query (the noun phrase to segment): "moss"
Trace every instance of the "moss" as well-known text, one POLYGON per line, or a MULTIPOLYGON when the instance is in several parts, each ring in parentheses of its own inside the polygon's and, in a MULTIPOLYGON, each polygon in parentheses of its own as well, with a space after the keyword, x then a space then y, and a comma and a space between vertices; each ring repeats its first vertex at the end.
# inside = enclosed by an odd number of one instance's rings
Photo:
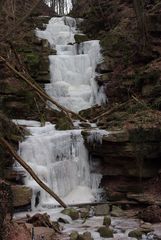
POLYGON ((104 227, 100 227, 98 230, 98 232, 99 232, 101 237, 106 238, 113 238, 113 231, 107 227, 103 226, 104 227))
POLYGON ((88 41, 89 40, 87 36, 82 34, 76 34, 74 35, 75 41, 75 42, 79 44, 80 43, 86 41, 88 41))
POLYGON ((63 210, 60 212, 71 217, 72 220, 75 220, 79 218, 79 213, 76 209, 72 208, 67 208, 63 210))
POLYGON ((68 130, 72 129, 72 126, 69 120, 70 119, 65 118, 67 117, 61 117, 63 118, 59 118, 57 119, 56 128, 58 130, 68 130))
POLYGON ((138 239, 142 239, 142 232, 140 230, 136 229, 137 230, 130 231, 128 235, 129 237, 138 239))

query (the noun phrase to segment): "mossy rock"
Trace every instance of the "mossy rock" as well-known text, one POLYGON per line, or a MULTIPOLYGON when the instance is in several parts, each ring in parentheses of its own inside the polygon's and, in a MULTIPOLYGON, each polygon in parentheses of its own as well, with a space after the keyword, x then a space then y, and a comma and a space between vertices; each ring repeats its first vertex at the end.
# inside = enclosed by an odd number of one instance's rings
POLYGON ((106 238, 113 238, 113 231, 109 228, 105 226, 103 226, 99 228, 98 231, 99 232, 101 237, 106 238))
POLYGON ((93 240, 92 236, 90 232, 84 232, 84 233, 79 235, 78 238, 78 240, 93 240))
POLYGON ((63 210, 60 212, 71 217, 72 220, 77 220, 79 217, 79 213, 76 209, 72 208, 67 208, 63 210))
POLYGON ((107 216, 105 216, 103 220, 103 225, 108 226, 112 225, 111 224, 111 218, 107 216))
POLYGON ((88 37, 86 35, 82 34, 76 34, 74 35, 75 41, 75 42, 79 44, 80 43, 87 41, 88 41, 88 37))
POLYGON ((128 235, 128 237, 139 239, 142 239, 142 234, 143 234, 141 230, 139 229, 135 229, 137 230, 130 231, 128 235))
POLYGON ((79 235, 77 231, 73 231, 70 235, 70 240, 77 240, 79 235))
POLYGON ((61 117, 63 118, 59 118, 57 119, 56 128, 58 130, 71 130, 73 128, 71 122, 69 121, 70 120, 65 117, 61 117))
POLYGON ((112 206, 112 210, 111 215, 115 217, 120 217, 124 215, 124 212, 120 207, 116 206, 112 206))

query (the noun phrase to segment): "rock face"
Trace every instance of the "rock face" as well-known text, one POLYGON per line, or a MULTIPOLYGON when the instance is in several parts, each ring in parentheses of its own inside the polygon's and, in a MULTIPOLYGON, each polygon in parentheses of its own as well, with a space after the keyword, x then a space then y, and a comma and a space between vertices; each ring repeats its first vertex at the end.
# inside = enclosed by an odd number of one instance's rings
MULTIPOLYGON (((141 202, 141 195, 135 195, 138 194, 142 194, 142 203, 148 200, 143 196, 148 196, 143 194, 145 190, 149 191, 148 187, 146 188, 144 184, 150 179, 155 178, 159 173, 158 171, 161 167, 160 157, 161 151, 160 145, 161 139, 161 132, 159 128, 132 128, 128 129, 124 129, 119 131, 110 131, 103 135, 102 139, 102 143, 96 140, 88 141, 90 134, 90 130, 82 133, 85 139, 86 145, 92 157, 92 171, 103 174, 102 185, 107 189, 107 196, 109 200, 114 201, 118 201, 127 198, 131 200, 135 200, 137 202, 141 202)), ((149 195, 148 199, 152 199, 149 195)), ((153 198, 153 202, 155 201, 153 198)))
POLYGON ((32 189, 28 187, 20 185, 12 185, 11 188, 12 188, 13 198, 13 203, 14 207, 20 207, 28 205, 30 205, 32 197, 32 189))

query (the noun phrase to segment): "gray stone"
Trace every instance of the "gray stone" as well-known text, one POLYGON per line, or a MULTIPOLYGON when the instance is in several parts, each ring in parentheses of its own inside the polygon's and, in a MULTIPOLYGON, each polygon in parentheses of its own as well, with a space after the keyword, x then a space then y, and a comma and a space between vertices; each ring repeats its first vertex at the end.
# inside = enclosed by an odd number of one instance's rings
POLYGON ((110 208, 108 204, 100 204, 102 205, 98 205, 94 207, 94 214, 97 216, 104 216, 109 214, 110 210, 110 208))
POLYGON ((112 206, 111 216, 116 217, 120 217, 125 215, 124 212, 120 207, 116 206, 112 206))

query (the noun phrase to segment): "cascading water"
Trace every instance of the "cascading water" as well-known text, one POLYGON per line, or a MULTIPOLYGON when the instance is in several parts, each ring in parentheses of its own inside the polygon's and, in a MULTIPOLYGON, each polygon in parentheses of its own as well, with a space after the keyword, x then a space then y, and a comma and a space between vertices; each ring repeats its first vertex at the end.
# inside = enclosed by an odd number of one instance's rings
POLYGON ((58 55, 52 55, 49 57, 50 63, 51 83, 45 85, 45 89, 50 96, 54 98, 61 104, 69 109, 77 112, 83 109, 88 108, 95 104, 100 104, 106 101, 106 97, 101 88, 99 89, 95 80, 96 72, 95 74, 95 69, 97 65, 101 60, 100 47, 99 41, 97 40, 83 42, 80 44, 75 44, 74 36, 77 32, 76 27, 76 20, 72 18, 68 17, 63 17, 59 18, 52 18, 49 22, 45 31, 37 30, 37 37, 47 39, 52 47, 56 49, 58 55))
MULTIPOLYGON (((20 143, 19 152, 23 159, 25 159, 32 168, 44 182, 56 192, 59 196, 63 198, 66 203, 86 202, 95 200, 90 189, 91 185, 89 169, 88 158, 88 154, 84 146, 83 141, 80 130, 58 131, 55 130, 54 125, 48 123, 43 127, 38 126, 32 123, 32 127, 28 127, 28 128, 32 135, 27 138, 24 142, 20 143)), ((37 185, 29 175, 26 179, 26 184, 32 188, 34 192, 33 199, 33 203, 32 205, 34 208, 36 196, 40 196, 40 205, 45 206, 54 205, 53 199, 37 185)))
MULTIPOLYGON (((19 153, 28 163, 42 180, 62 198, 67 203, 81 203, 95 201, 94 193, 98 187, 100 180, 100 174, 91 175, 90 170, 87 151, 84 145, 80 130, 60 131, 55 130, 54 124, 46 123, 45 127, 40 127, 39 123, 31 122, 28 128, 31 134, 24 142, 20 143, 19 153)), ((74 111, 78 111, 90 107, 95 104, 99 104, 105 100, 105 96, 100 88, 99 90, 95 81, 95 69, 101 58, 99 41, 89 41, 79 44, 75 44, 74 34, 77 33, 76 26, 76 20, 69 17, 63 17, 59 18, 52 18, 44 31, 37 30, 36 33, 39 38, 47 39, 52 47, 56 49, 58 55, 53 55, 49 56, 50 62, 51 83, 44 86, 48 94, 64 106, 74 111)), ((33 189, 33 197, 32 208, 39 203, 39 206, 53 206, 55 203, 51 197, 41 189, 32 179, 28 174, 25 183, 33 189)), ((29 122, 22 123, 28 125, 29 122)))

